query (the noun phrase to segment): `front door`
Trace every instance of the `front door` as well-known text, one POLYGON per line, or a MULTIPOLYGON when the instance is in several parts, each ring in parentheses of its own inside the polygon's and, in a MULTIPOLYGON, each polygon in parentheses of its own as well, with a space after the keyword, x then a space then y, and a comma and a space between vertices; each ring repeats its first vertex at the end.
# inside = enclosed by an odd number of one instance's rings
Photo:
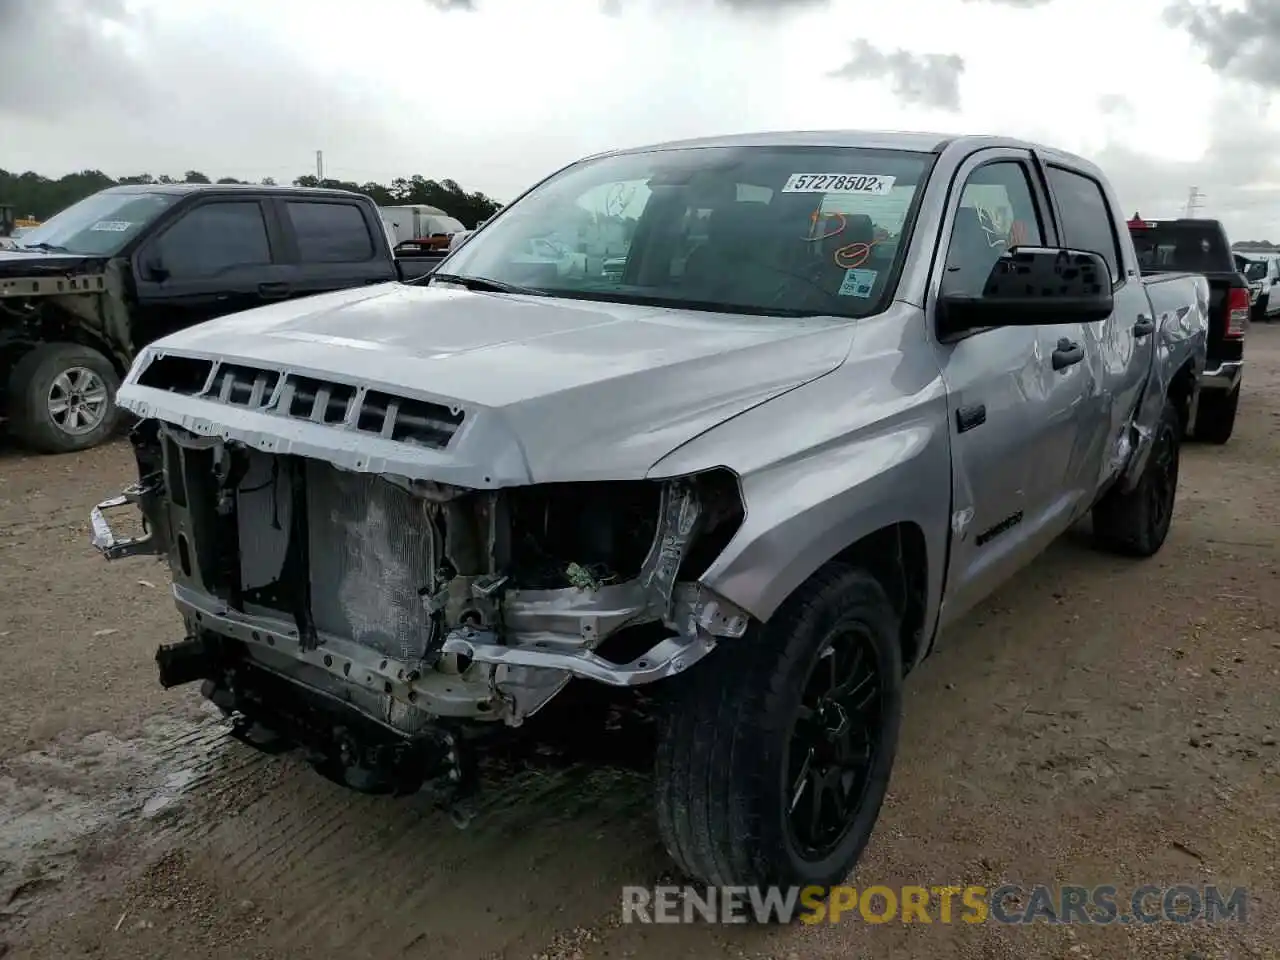
POLYGON ((287 289, 291 268, 280 263, 269 236, 264 206, 260 200, 213 198, 191 207, 140 247, 134 262, 138 301, 135 313, 135 349, 158 338, 212 318, 256 307, 277 298, 277 291, 287 289))
MULTIPOLYGON (((954 619, 990 593, 1040 551, 1070 523, 1072 505, 1065 486, 1079 432, 1081 406, 1088 391, 1083 323, 976 330, 953 343, 938 343, 939 364, 949 393, 952 442, 952 539, 942 621, 954 619)), ((980 152, 960 169, 947 218, 949 239, 934 290, 979 294, 995 261, 1009 247, 1057 245, 1045 195, 1026 151, 999 149, 980 152)))

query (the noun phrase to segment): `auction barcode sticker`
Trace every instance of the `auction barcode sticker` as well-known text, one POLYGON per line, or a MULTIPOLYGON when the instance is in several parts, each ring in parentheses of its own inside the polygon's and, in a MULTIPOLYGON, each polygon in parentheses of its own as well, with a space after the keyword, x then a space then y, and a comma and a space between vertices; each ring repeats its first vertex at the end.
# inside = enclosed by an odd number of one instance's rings
POLYGON ((782 192, 819 192, 826 193, 882 195, 888 194, 895 182, 895 177, 882 175, 815 173, 793 173, 782 187, 782 192))

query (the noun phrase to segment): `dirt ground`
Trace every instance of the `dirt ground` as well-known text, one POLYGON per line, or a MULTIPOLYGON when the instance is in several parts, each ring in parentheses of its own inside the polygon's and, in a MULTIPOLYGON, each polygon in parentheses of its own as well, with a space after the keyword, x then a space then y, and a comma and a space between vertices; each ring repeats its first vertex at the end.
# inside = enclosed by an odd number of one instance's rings
POLYGON ((1085 926, 864 923, 776 928, 620 925, 620 887, 658 882, 667 868, 649 808, 645 775, 597 769, 532 770, 495 795, 467 831, 458 830, 425 802, 362 797, 331 785, 291 758, 265 758, 230 740, 191 688, 163 692, 155 681, 154 648, 178 634, 163 567, 149 558, 106 564, 87 545, 86 511, 133 478, 123 442, 79 456, 34 459, 0 448, 0 674, 9 678, 0 699, 0 954, 12 958, 467 958, 860 958, 1280 958, 1280 728, 1280 326, 1252 330, 1240 424, 1227 447, 1186 447, 1174 531, 1157 559, 1130 563, 1092 550, 1085 531, 1074 531, 967 620, 908 682, 906 722, 887 807, 852 883, 885 885, 1114 884, 1124 892, 1144 883, 1243 886, 1251 893, 1248 923, 1085 926))

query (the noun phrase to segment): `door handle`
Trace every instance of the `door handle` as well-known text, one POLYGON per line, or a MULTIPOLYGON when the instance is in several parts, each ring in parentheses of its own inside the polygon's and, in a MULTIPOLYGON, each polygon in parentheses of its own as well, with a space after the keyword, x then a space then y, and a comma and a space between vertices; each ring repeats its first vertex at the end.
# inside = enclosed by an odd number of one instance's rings
POLYGON ((1052 354, 1052 366, 1055 371, 1060 371, 1081 362, 1085 352, 1080 344, 1063 337, 1058 343, 1052 354))
POLYGON ((1154 332, 1155 326, 1153 318, 1144 315, 1139 317, 1133 328, 1133 333, 1135 338, 1141 338, 1149 335, 1154 332))
POLYGON ((282 282, 263 282, 258 285, 258 290, 261 296, 268 298, 282 298, 287 296, 290 292, 290 288, 289 284, 282 282))

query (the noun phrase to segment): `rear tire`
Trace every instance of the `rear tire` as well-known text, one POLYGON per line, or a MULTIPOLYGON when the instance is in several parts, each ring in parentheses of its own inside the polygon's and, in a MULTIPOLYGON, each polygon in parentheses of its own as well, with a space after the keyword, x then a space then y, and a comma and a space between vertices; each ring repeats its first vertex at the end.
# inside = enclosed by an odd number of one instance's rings
POLYGON ((76 452, 95 447, 112 435, 118 422, 116 395, 120 382, 114 366, 103 354, 91 348, 72 343, 46 343, 36 347, 14 364, 8 388, 9 430, 22 444, 38 452, 52 454, 76 452))
POLYGON ((1110 490, 1092 510, 1094 536, 1103 547, 1119 554, 1143 558, 1152 556, 1160 549, 1167 537, 1175 504, 1180 460, 1181 419, 1178 409, 1172 401, 1166 399, 1142 476, 1132 491, 1126 493, 1117 488, 1110 490))
POLYGON ((1230 393, 1218 390, 1201 391, 1193 432, 1194 438, 1198 441, 1219 445, 1227 443, 1233 434, 1242 387, 1238 384, 1230 393))
POLYGON ((716 886, 833 886, 848 877, 871 835, 886 792, 898 740, 902 697, 902 660, 897 615, 879 582, 865 571, 830 563, 785 603, 762 629, 739 641, 726 641, 688 674, 674 682, 675 699, 662 720, 656 760, 656 805, 661 836, 671 857, 686 876, 716 886), (814 796, 826 802, 813 810, 814 796))

